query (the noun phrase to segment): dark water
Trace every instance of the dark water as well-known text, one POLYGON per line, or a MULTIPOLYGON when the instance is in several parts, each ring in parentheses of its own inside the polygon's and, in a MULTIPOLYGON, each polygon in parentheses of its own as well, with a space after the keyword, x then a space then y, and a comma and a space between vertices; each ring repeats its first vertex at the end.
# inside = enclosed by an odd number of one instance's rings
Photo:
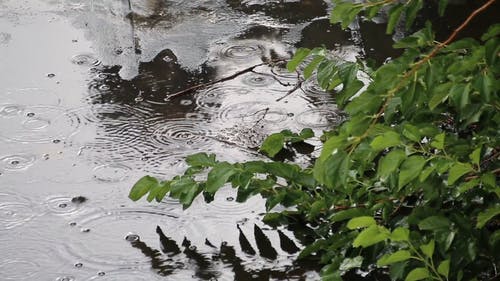
MULTIPOLYGON (((120 1, 116 0, 0 0, 0 280, 317 280, 319 267, 316 263, 296 262, 297 252, 307 240, 307 225, 298 230, 269 228, 260 222, 265 207, 261 199, 255 197, 244 204, 235 203, 233 190, 224 188, 208 206, 199 197, 190 209, 183 211, 180 205, 168 199, 159 204, 132 202, 127 198, 129 188, 145 173, 166 178, 184 170, 183 157, 200 151, 215 152, 222 160, 235 161, 263 158, 254 150, 268 133, 285 128, 296 130, 310 126, 318 133, 342 121, 344 117, 335 107, 333 97, 320 90, 313 80, 306 81, 301 89, 282 99, 297 82, 297 76, 283 69, 281 65, 261 66, 234 79, 174 98, 169 97, 178 91, 197 84, 210 82, 266 60, 289 57, 295 47, 325 44, 341 60, 351 60, 368 56, 380 62, 396 54, 389 48, 393 39, 385 35, 383 25, 365 22, 354 23, 348 32, 328 24, 329 1, 316 0, 293 1, 149 0, 120 1)), ((298 163, 307 163, 308 155, 297 158, 298 163)))

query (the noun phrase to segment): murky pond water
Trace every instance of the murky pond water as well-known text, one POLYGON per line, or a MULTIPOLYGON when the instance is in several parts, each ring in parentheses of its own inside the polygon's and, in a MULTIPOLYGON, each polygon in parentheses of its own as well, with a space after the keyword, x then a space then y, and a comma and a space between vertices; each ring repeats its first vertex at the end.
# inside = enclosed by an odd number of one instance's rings
POLYGON ((369 55, 380 61, 392 55, 388 47, 392 41, 378 24, 362 22, 347 32, 328 24, 329 2, 320 0, 293 1, 179 0, 0 0, 0 253, 0 280, 317 280, 319 267, 313 264, 294 262, 303 241, 287 229, 271 229, 260 222, 265 205, 257 197, 244 204, 236 203, 232 189, 223 189, 211 204, 205 204, 200 198, 185 212, 177 202, 168 199, 159 204, 149 204, 145 201, 131 202, 127 197, 129 189, 145 173, 166 178, 184 170, 183 157, 201 151, 212 152, 229 161, 263 158, 255 150, 266 134, 285 128, 296 130, 310 126, 318 132, 342 121, 344 117, 336 108, 332 96, 321 91, 313 80, 306 81, 299 90, 287 95, 297 82, 297 75, 284 70, 281 65, 262 65, 232 79, 179 96, 173 97, 180 90, 219 79, 268 60, 288 57, 295 47, 325 44, 341 59, 353 60, 358 56, 369 55))

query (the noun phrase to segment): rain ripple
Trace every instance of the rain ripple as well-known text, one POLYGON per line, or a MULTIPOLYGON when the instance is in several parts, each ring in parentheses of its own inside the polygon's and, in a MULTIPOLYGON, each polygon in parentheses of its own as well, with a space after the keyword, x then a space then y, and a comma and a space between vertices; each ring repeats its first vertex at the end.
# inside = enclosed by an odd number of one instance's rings
POLYGON ((56 105, 60 104, 61 100, 55 93, 49 90, 44 89, 40 88, 23 88, 19 89, 13 89, 3 90, 0 94, 0 99, 2 104, 5 104, 0 111, 0 117, 3 111, 9 111, 9 108, 14 108, 16 107, 24 109, 25 106, 32 105, 56 105))
POLYGON ((90 281, 96 280, 101 281, 158 281, 165 280, 165 277, 155 273, 149 270, 143 270, 143 271, 127 269, 119 269, 121 270, 101 272, 85 280, 90 281))
POLYGON ((151 135, 152 142, 158 147, 177 147, 190 146, 188 147, 196 146, 197 148, 210 146, 210 140, 209 136, 212 134, 207 125, 205 125, 188 120, 182 119, 177 119, 175 120, 170 120, 164 124, 159 124, 155 126, 151 135))
POLYGON ((83 209, 83 204, 85 200, 79 199, 85 197, 75 197, 57 196, 53 196, 45 199, 45 205, 48 211, 53 214, 57 215, 61 215, 68 216, 79 214, 83 209))
POLYGON ((196 104, 200 109, 208 111, 214 111, 219 109, 223 105, 224 100, 239 96, 248 94, 251 91, 238 87, 221 85, 223 86, 213 87, 207 90, 199 92, 196 97, 196 104))
POLYGON ((239 42, 236 44, 224 47, 219 53, 220 58, 223 59, 242 60, 246 60, 250 58, 256 58, 263 54, 263 47, 255 42, 239 42))
POLYGON ((20 171, 25 170, 32 166, 35 162, 37 159, 35 155, 31 154, 17 154, 13 155, 10 155, 1 157, 0 160, 0 171, 4 170, 7 171, 20 171))
POLYGON ((296 116, 296 122, 304 127, 317 128, 321 128, 332 127, 340 124, 346 120, 346 115, 337 109, 330 109, 314 108, 316 109, 311 109, 304 111, 296 116))
POLYGON ((79 54, 74 56, 71 58, 71 62, 77 65, 88 66, 96 66, 100 65, 101 62, 93 55, 88 53, 82 53, 84 54, 79 54))
POLYGON ((142 208, 124 208, 105 210, 95 212, 87 214, 76 220, 76 225, 80 226, 80 233, 66 246, 65 253, 70 259, 87 266, 101 270, 121 268, 138 269, 145 269, 151 267, 150 260, 137 250, 130 246, 130 241, 127 241, 127 237, 132 233, 139 235, 141 241, 157 243, 158 237, 155 231, 156 225, 160 225, 170 229, 179 229, 184 222, 177 216, 168 212, 148 207, 142 208))
POLYGON ((106 164, 98 166, 94 169, 94 179, 99 182, 103 182, 110 183, 123 181, 127 179, 132 169, 126 165, 118 163, 112 163, 110 164, 106 164))
POLYGON ((39 212, 36 208, 36 205, 29 199, 19 195, 10 193, 0 192, 0 231, 5 230, 11 229, 22 225, 28 222, 34 218, 39 212))
POLYGON ((287 112, 282 108, 270 108, 268 103, 264 102, 254 101, 247 101, 239 103, 230 104, 223 107, 218 114, 218 120, 224 123, 231 124, 237 124, 241 122, 248 123, 257 123, 263 121, 267 123, 280 123, 288 118, 287 112))
MULTIPOLYGON (((0 118, 0 127, 2 127, 0 134, 0 138, 10 141, 25 143, 45 143, 68 138, 77 131, 80 123, 76 115, 66 112, 63 108, 52 106, 34 106, 11 105, 10 108, 13 106, 18 110, 8 110, 10 118, 0 118)), ((0 112, 6 112, 5 107, 0 112)))

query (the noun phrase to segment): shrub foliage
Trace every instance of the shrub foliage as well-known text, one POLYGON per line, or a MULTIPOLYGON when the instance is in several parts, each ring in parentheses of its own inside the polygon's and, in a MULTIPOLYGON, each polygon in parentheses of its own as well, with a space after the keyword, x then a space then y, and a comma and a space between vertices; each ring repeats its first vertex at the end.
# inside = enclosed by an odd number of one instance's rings
MULTIPOLYGON (((148 175, 139 180, 130 192, 130 199, 137 200, 147 194, 147 200, 161 201, 166 195, 178 199, 187 208, 199 193, 210 203, 217 190, 228 183, 237 190, 237 201, 241 202, 258 193, 266 199, 267 214, 263 221, 272 225, 287 225, 298 221, 315 226, 312 243, 303 249, 299 258, 315 256, 325 265, 321 273, 324 280, 340 280, 347 271, 359 268, 364 271, 379 270, 386 273, 393 280, 492 280, 498 277, 500 248, 500 189, 498 185, 499 164, 500 86, 500 24, 492 25, 479 40, 469 39, 455 40, 456 35, 471 20, 496 0, 485 1, 445 42, 435 42, 431 24, 395 43, 395 47, 405 49, 401 56, 373 70, 358 62, 346 62, 330 59, 326 49, 299 49, 287 66, 290 71, 300 68, 306 79, 316 71, 319 85, 329 90, 342 86, 335 95, 338 106, 350 116, 344 123, 320 136, 323 143, 320 155, 309 168, 278 161, 255 161, 232 163, 217 160, 214 154, 200 153, 186 157, 188 168, 185 173, 163 182, 148 175), (367 87, 357 78, 362 71, 372 79, 367 87), (278 204, 291 208, 278 212, 272 210, 278 204)), ((373 18, 382 8, 388 11, 387 33, 392 33, 398 22, 404 22, 409 29, 424 1, 369 0, 363 4, 336 0, 330 22, 339 23, 345 28, 358 16, 373 18)), ((295 143, 306 141, 314 135, 309 128, 294 134, 287 130, 270 135, 263 143, 261 151, 271 157, 295 143)), ((447 1, 439 0, 439 13, 443 14, 447 1)))

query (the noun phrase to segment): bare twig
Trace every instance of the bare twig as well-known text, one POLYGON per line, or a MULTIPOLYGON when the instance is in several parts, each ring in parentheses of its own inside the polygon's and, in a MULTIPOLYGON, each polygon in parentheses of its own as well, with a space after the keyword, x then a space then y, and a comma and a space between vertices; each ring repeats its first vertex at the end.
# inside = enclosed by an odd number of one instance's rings
POLYGON ((217 80, 201 84, 196 85, 183 90, 177 92, 171 95, 168 95, 167 99, 175 98, 183 95, 191 93, 201 88, 203 88, 219 83, 234 79, 239 76, 246 73, 251 72, 256 68, 260 66, 274 64, 276 63, 286 61, 282 59, 278 60, 270 61, 260 63, 246 68, 235 73, 231 75, 221 78, 217 80))
POLYGON ((297 82, 292 89, 291 89, 283 96, 275 100, 278 102, 282 100, 290 95, 300 88, 301 88, 302 85, 304 81, 300 76, 299 72, 297 70, 297 82))

